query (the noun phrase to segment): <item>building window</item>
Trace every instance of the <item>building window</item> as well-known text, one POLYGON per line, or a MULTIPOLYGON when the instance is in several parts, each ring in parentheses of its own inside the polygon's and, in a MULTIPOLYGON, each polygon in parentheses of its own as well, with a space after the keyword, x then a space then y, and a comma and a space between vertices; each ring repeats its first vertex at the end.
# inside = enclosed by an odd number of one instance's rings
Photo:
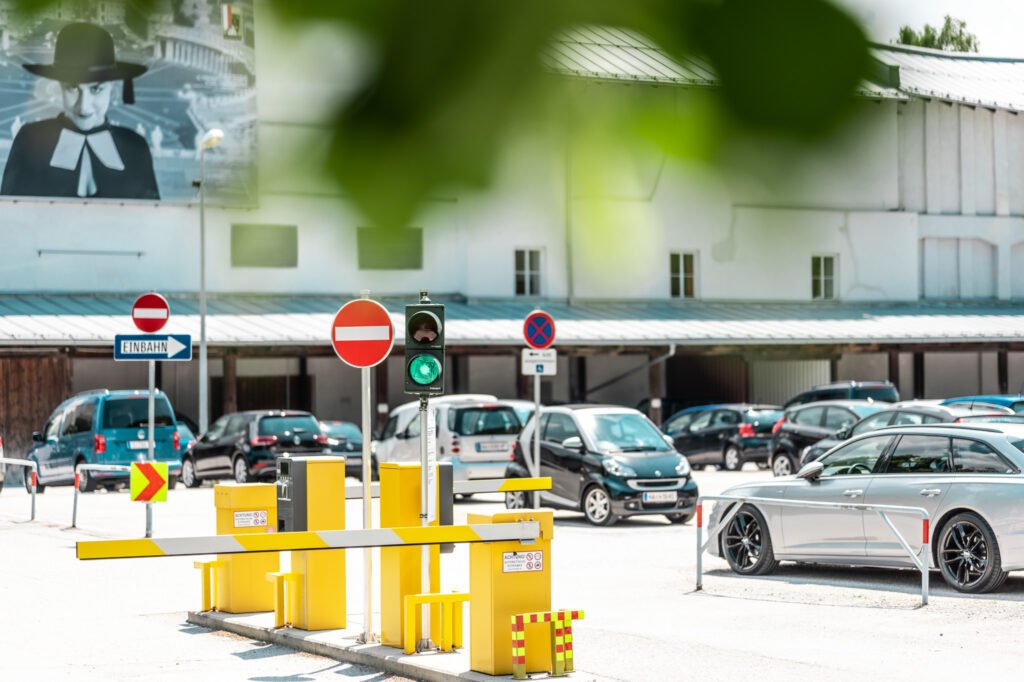
POLYGON ((835 299, 834 277, 835 271, 835 262, 836 258, 833 256, 812 256, 812 299, 817 300, 828 300, 835 299))
POLYGON ((670 258, 670 292, 672 298, 695 298, 695 277, 696 253, 671 253, 670 258))
POLYGON ((520 296, 540 296, 540 250, 532 249, 516 249, 515 254, 515 295, 520 296))
POLYGON ((231 224, 231 266, 236 267, 295 268, 298 264, 298 234, 296 226, 288 225, 253 224, 231 224))

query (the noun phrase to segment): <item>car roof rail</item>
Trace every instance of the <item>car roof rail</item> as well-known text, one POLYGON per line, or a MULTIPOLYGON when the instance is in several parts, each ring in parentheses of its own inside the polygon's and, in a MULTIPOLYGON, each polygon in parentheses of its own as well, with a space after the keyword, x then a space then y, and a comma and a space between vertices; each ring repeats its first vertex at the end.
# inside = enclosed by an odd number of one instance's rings
POLYGON ((77 394, 78 396, 91 395, 105 395, 110 393, 110 390, 105 388, 97 388, 83 391, 77 394))
POLYGON ((904 428, 929 430, 930 429, 940 429, 969 430, 993 433, 1004 433, 1001 429, 986 426, 974 425, 968 423, 942 422, 944 423, 926 424, 916 424, 888 425, 876 430, 900 429, 904 428))

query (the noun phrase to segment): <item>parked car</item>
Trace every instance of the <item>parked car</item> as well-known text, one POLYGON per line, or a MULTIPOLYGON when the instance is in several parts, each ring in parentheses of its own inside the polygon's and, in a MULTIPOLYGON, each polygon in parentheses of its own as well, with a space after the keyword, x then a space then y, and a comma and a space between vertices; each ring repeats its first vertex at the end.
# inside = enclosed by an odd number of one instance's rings
POLYGON ((519 422, 522 426, 527 423, 531 417, 535 408, 535 404, 532 400, 508 399, 500 399, 501 404, 511 406, 515 411, 519 422))
MULTIPOLYGON (((889 426, 853 438, 802 469, 796 476, 735 486, 724 494, 820 502, 898 505, 924 508, 930 515, 931 566, 940 569, 947 584, 959 592, 980 593, 998 589, 1010 571, 1024 569, 1024 544, 1019 539, 1020 492, 1024 479, 1024 426, 1011 424, 889 426)), ((725 558, 734 572, 751 576, 771 573, 780 561, 912 568, 912 562, 878 513, 856 509, 816 509, 744 504, 708 547, 711 552, 725 558)), ((920 516, 892 513, 889 518, 913 551, 919 553, 923 544, 920 516)), ((729 504, 719 503, 710 514, 709 527, 715 529, 729 504)))
MULTIPOLYGON (((663 514, 673 523, 686 523, 695 513, 698 488, 686 458, 678 453, 670 443, 671 438, 664 434, 641 412, 630 408, 587 404, 542 408, 540 476, 552 477, 552 490, 539 492, 542 506, 581 511, 593 525, 612 525, 618 518, 637 515, 663 514)), ((506 469, 505 478, 530 477, 530 472, 524 453, 532 451, 532 437, 538 420, 534 418, 524 427, 516 448, 516 460, 506 469)), ((525 492, 506 493, 506 508, 515 509, 530 507, 531 498, 525 492)))
POLYGON ((896 402, 900 400, 898 391, 894 384, 888 381, 844 381, 818 386, 798 394, 784 404, 785 409, 808 403, 830 400, 869 400, 887 402, 896 402))
POLYGON ((684 455, 692 466, 715 465, 731 471, 739 470, 748 460, 767 467, 768 451, 772 427, 782 416, 782 408, 778 406, 734 403, 698 406, 680 410, 663 423, 662 430, 673 438, 675 449, 684 455))
POLYGON ((769 465, 775 476, 785 476, 797 472, 802 451, 823 439, 835 435, 837 431, 851 426, 863 418, 887 408, 889 404, 870 400, 835 400, 812 403, 788 409, 772 428, 772 437, 769 447, 769 465))
POLYGON ((290 410, 255 410, 228 414, 219 418, 183 456, 181 478, 186 487, 197 487, 205 480, 232 478, 239 484, 276 476, 276 459, 284 455, 309 455, 330 454, 327 435, 322 432, 319 422, 309 412, 290 410))
POLYGON ((987 405, 999 406, 1009 408, 1013 413, 1020 414, 1024 414, 1024 395, 1019 394, 1015 395, 988 395, 964 396, 947 399, 941 402, 946 405, 979 403, 987 405))
POLYGON ((825 438, 803 449, 800 460, 800 466, 820 458, 829 450, 845 440, 890 425, 894 426, 920 424, 950 423, 958 421, 962 418, 976 413, 968 408, 936 405, 916 405, 904 407, 885 409, 862 419, 848 428, 840 429, 834 436, 825 438))
POLYGON ((1024 424, 1024 415, 1017 415, 978 413, 965 415, 956 419, 955 423, 973 424, 980 423, 994 423, 1024 424))
MULTIPOLYGON (((502 477, 508 464, 512 460, 516 441, 522 428, 514 407, 491 396, 454 395, 431 400, 431 406, 435 411, 437 455, 439 461, 452 463, 454 480, 467 480, 502 477)), ((419 462, 419 402, 411 402, 393 409, 376 450, 376 456, 380 462, 405 461, 419 462)))
POLYGON ((181 451, 187 451, 196 442, 197 438, 194 434, 194 431, 186 423, 178 422, 177 427, 181 451))
MULTIPOLYGON (((81 463, 123 465, 148 457, 148 392, 135 390, 112 390, 100 389, 81 393, 61 403, 50 416, 41 432, 33 433, 33 443, 26 456, 38 465, 37 493, 51 485, 73 485, 76 467, 81 463)), ((157 391, 154 400, 154 460, 168 463, 168 487, 173 489, 181 473, 181 439, 169 400, 162 391, 157 391)), ((84 470, 80 473, 79 488, 80 492, 91 492, 99 486, 112 489, 127 482, 129 473, 84 470)), ((30 487, 30 477, 26 477, 26 488, 30 487)))
MULTIPOLYGON (((350 422, 331 420, 322 420, 320 424, 323 431, 329 438, 328 445, 332 453, 346 457, 346 475, 357 479, 362 480, 362 458, 363 438, 360 428, 355 424, 350 422)), ((371 480, 378 480, 379 472, 376 457, 371 454, 371 480)))

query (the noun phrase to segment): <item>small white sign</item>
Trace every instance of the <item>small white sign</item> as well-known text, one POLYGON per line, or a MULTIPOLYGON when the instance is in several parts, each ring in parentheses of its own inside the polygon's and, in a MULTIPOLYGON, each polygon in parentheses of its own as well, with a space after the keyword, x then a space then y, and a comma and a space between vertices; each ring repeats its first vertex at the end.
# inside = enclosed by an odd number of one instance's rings
POLYGON ((554 349, 538 350, 530 349, 523 349, 522 354, 522 361, 521 374, 528 376, 555 376, 557 373, 557 351, 554 349))
POLYGON ((503 552, 503 573, 526 572, 535 572, 542 571, 544 560, 543 551, 529 551, 525 552, 503 552))
POLYGON ((234 528, 255 527, 263 527, 267 526, 268 520, 268 512, 265 510, 255 510, 251 511, 238 511, 234 512, 234 528))

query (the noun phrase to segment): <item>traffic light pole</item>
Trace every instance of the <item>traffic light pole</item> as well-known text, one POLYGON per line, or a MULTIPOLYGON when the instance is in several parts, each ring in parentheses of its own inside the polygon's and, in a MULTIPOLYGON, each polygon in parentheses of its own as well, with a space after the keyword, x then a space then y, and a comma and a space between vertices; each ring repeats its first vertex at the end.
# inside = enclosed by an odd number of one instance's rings
MULTIPOLYGON (((429 489, 428 454, 428 398, 421 395, 419 399, 420 445, 421 481, 421 525, 425 527, 429 525, 429 505, 431 501, 428 493, 429 489)), ((421 608, 422 636, 417 648, 418 651, 426 651, 432 648, 430 632, 430 604, 424 603, 421 608)), ((430 574, 430 553, 431 545, 423 545, 421 549, 421 587, 423 595, 431 593, 430 574)))

